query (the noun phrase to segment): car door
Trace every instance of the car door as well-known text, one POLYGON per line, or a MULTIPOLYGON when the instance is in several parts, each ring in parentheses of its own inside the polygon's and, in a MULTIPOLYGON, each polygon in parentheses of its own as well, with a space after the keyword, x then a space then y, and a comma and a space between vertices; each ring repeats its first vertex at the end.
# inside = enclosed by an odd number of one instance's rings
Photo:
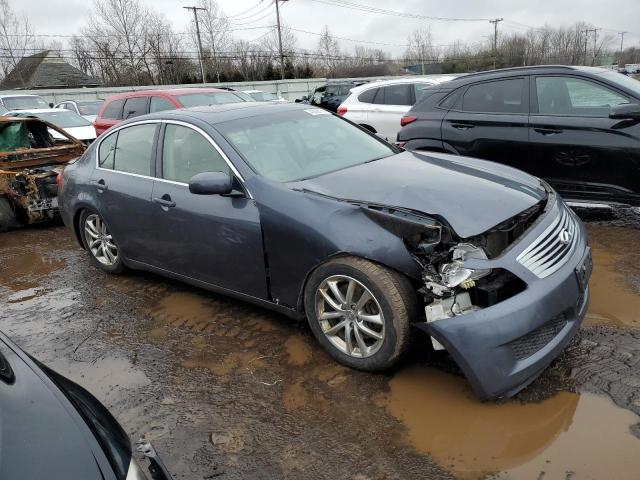
POLYGON ((505 164, 526 170, 529 158, 528 149, 528 83, 526 75, 481 82, 468 86, 452 108, 446 115, 442 124, 442 140, 446 147, 452 148, 461 155, 485 159, 505 164))
POLYGON ((97 163, 89 181, 95 191, 96 207, 116 239, 126 258, 148 263, 154 251, 152 231, 153 222, 151 198, 154 180, 152 174, 159 126, 159 122, 145 122, 124 127, 113 132, 101 139, 97 149, 97 163))
POLYGON ((390 85, 380 88, 375 98, 368 115, 369 123, 377 132, 383 135, 390 141, 395 141, 398 133, 401 127, 400 123, 401 117, 408 112, 415 100, 414 89, 413 84, 407 83, 400 83, 395 85, 390 85))
POLYGON ((239 175, 227 160, 222 151, 206 133, 194 126, 167 122, 163 128, 163 143, 158 174, 153 186, 155 254, 154 263, 159 267, 181 275, 227 289, 247 294, 257 298, 267 299, 267 287, 259 212, 254 202, 246 192, 228 196, 191 194, 188 183, 194 175, 204 172, 222 171, 236 177, 241 190, 239 175))
POLYGON ((589 78, 564 75, 538 75, 532 77, 532 111, 530 119, 530 137, 532 144, 532 161, 531 172, 546 179, 566 197, 590 200, 617 201, 638 200, 640 196, 640 126, 637 121, 609 119, 610 106, 633 102, 629 96, 612 87, 589 78))

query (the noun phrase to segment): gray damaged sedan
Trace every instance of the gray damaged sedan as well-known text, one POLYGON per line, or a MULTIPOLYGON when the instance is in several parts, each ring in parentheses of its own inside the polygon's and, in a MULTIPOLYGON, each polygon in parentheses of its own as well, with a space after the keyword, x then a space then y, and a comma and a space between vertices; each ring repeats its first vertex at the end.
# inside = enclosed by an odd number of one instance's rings
POLYGON ((547 184, 518 170, 485 161, 433 153, 404 152, 355 125, 321 109, 303 105, 270 105, 257 103, 192 108, 137 117, 109 130, 63 173, 59 199, 64 220, 96 266, 117 275, 126 267, 151 271, 264 306, 298 319, 306 319, 319 342, 337 361, 359 370, 378 371, 391 367, 401 359, 417 329, 425 331, 433 341, 421 348, 446 349, 459 365, 480 398, 510 396, 528 384, 562 351, 579 327, 587 307, 591 257, 583 224, 547 184))

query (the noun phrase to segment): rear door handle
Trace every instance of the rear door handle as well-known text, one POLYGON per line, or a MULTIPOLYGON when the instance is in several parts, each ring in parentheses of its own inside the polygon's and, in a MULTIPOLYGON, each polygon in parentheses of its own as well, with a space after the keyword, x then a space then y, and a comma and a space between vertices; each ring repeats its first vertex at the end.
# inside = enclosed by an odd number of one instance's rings
POLYGON ((155 197, 153 198, 153 202, 158 204, 166 208, 172 208, 176 206, 176 205, 175 201, 172 201, 171 197, 167 194, 166 194, 161 197, 155 197))
POLYGON ((475 125, 470 123, 460 122, 451 122, 451 126, 456 129, 461 130, 467 130, 475 127, 475 125))
POLYGON ((90 184, 94 186, 100 191, 104 191, 108 190, 108 187, 103 179, 102 179, 95 181, 97 180, 90 181, 90 184))
POLYGON ((534 127, 534 131, 535 131, 543 135, 552 135, 562 133, 563 131, 564 130, 555 128, 547 127, 534 127))

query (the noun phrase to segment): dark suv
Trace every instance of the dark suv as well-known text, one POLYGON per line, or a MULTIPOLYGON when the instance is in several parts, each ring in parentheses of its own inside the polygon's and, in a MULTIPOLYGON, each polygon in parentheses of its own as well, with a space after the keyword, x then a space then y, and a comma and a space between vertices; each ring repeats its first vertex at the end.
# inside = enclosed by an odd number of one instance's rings
POLYGON ((367 81, 332 81, 317 88, 312 92, 295 101, 298 103, 303 102, 324 108, 331 111, 336 112, 338 108, 350 94, 350 90, 365 83, 367 81))
POLYGON ((515 167, 545 179, 571 203, 584 206, 596 206, 616 204, 640 206, 640 82, 614 71, 592 67, 554 66, 538 66, 498 70, 468 75, 427 89, 423 98, 402 120, 403 129, 398 133, 398 142, 407 149, 438 151, 492 160, 515 167))

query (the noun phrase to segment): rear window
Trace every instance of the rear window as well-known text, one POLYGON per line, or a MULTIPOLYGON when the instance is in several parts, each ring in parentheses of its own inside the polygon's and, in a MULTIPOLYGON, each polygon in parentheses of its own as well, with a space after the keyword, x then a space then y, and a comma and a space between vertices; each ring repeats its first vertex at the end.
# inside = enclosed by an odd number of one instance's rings
POLYGON ((114 119, 118 120, 122 119, 122 113, 124 102, 124 100, 115 100, 108 103, 104 111, 101 116, 106 119, 114 119))
POLYGON ((81 115, 97 115, 98 112, 103 102, 104 101, 97 101, 93 102, 77 102, 78 110, 81 115))
POLYGON ((199 93, 179 95, 176 98, 180 104, 184 107, 209 106, 243 102, 247 100, 231 92, 223 92, 215 93, 211 93, 199 93))
POLYGON ((46 101, 42 98, 38 96, 17 96, 13 97, 7 97, 3 98, 3 102, 5 107, 9 110, 34 109, 47 108, 49 107, 46 101))
POLYGON ((69 110, 59 109, 59 111, 44 112, 36 113, 34 115, 52 124, 62 128, 69 128, 91 126, 92 124, 81 116, 74 112, 69 110))

